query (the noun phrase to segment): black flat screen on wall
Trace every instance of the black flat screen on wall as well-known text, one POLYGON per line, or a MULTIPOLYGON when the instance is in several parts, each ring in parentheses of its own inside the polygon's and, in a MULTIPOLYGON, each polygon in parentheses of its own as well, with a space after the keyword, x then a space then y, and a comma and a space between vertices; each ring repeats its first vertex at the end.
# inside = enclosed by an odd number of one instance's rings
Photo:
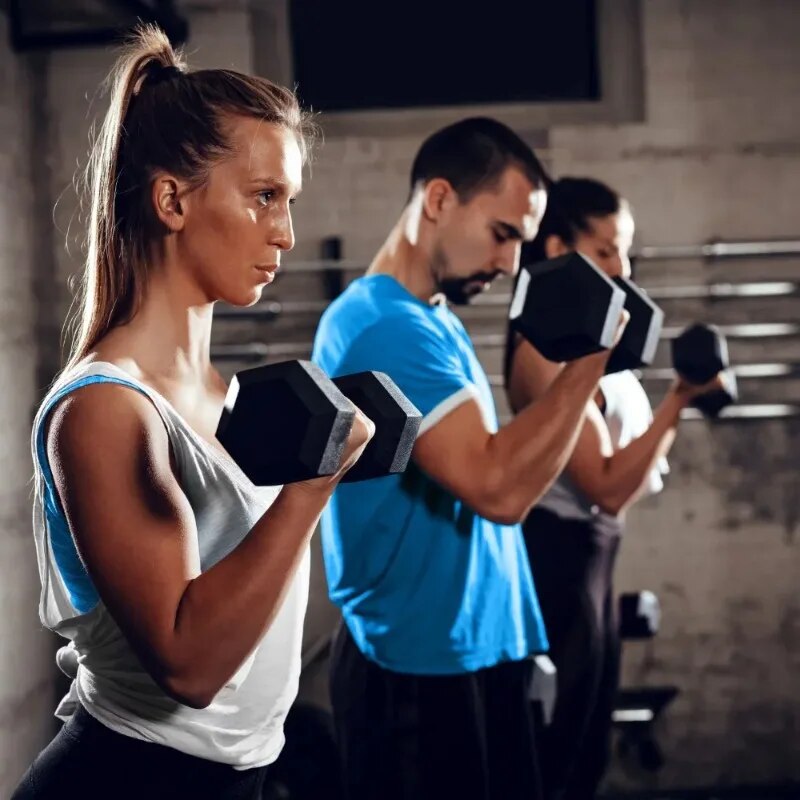
POLYGON ((452 0, 290 0, 290 21, 295 80, 303 103, 319 111, 347 111, 475 104, 550 101, 589 101, 599 99, 595 0, 484 0, 479 4, 452 0))

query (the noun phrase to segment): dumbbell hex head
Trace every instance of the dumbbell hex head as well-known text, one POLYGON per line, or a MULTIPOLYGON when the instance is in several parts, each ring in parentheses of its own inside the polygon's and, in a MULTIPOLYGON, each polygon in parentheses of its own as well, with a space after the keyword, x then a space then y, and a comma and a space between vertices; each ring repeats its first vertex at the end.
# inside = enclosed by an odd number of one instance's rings
POLYGON ((342 482, 351 482, 382 477, 405 471, 422 419, 421 413, 399 389, 392 379, 383 372, 367 371, 335 378, 333 384, 375 424, 375 434, 354 466, 344 475, 342 482))
POLYGON ((607 374, 639 368, 651 364, 654 358, 663 325, 664 313, 648 296, 645 292, 629 279, 619 276, 612 280, 626 293, 625 307, 630 317, 620 340, 610 356, 605 370, 607 374))
POLYGON ((727 341, 716 326, 704 324, 695 324, 683 331, 672 343, 673 366, 678 374, 687 381, 695 385, 704 385, 720 374, 722 385, 720 389, 700 395, 692 400, 692 405, 708 417, 717 417, 722 409, 738 400, 738 389, 735 375, 729 367, 727 341))
POLYGON ((738 386, 734 372, 729 368, 719 373, 722 386, 719 389, 701 394, 693 399, 692 406, 698 409, 707 417, 716 418, 724 408, 738 401, 738 386))
POLYGON ((725 338, 716 326, 705 324, 693 324, 672 341, 673 366, 678 374, 691 384, 702 385, 713 379, 715 375, 729 366, 727 342, 725 338))
POLYGON ((612 347, 620 315, 625 302, 625 293, 617 286, 595 265, 580 253, 573 253, 521 268, 509 310, 510 325, 525 338, 547 359, 558 362, 571 360, 612 347))
POLYGON ((619 626, 621 639, 644 639, 654 637, 660 628, 661 610, 658 598, 654 593, 648 590, 638 592, 622 594, 619 599, 619 607, 620 619, 619 626))
POLYGON ((335 473, 339 468, 345 444, 355 417, 355 408, 319 367, 309 361, 288 361, 239 371, 232 379, 217 430, 217 438, 251 481, 258 486, 283 484, 335 473))
POLYGON ((558 682, 557 669, 548 655, 540 654, 533 657, 532 674, 528 691, 528 699, 532 702, 541 704, 542 720, 545 725, 549 725, 552 720, 558 693, 558 682))

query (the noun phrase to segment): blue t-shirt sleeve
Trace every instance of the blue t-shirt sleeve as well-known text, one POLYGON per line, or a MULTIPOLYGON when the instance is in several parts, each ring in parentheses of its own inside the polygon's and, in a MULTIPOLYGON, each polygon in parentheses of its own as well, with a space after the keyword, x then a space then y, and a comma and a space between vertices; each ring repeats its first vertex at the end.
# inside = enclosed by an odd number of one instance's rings
POLYGON ((423 415, 422 432, 430 428, 443 416, 462 402, 477 396, 477 389, 465 370, 456 343, 445 329, 423 315, 386 316, 365 330, 349 347, 333 377, 368 370, 381 371, 389 375, 402 391, 423 415))

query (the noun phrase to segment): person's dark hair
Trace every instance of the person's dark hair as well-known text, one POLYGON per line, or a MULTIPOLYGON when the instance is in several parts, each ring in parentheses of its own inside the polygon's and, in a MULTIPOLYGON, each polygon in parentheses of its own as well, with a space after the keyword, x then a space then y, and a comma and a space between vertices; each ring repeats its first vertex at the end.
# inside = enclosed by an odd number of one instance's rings
POLYGON ((130 319, 138 308, 147 276, 147 264, 152 245, 164 231, 151 204, 150 189, 157 170, 174 173, 193 186, 203 186, 211 167, 231 153, 229 122, 236 116, 248 117, 284 127, 294 133, 305 162, 314 128, 292 92, 267 80, 224 69, 189 71, 181 53, 175 51, 165 33, 153 25, 140 25, 109 76, 110 104, 91 150, 83 182, 90 205, 87 222, 87 255, 80 288, 66 329, 73 334, 67 368, 82 359, 105 333, 130 319))
POLYGON ((467 202, 477 193, 495 188, 508 167, 515 166, 527 177, 535 188, 546 188, 548 181, 546 172, 531 148, 510 128, 494 119, 482 117, 466 118, 437 131, 423 142, 413 162, 410 179, 410 190, 412 195, 417 188, 436 178, 445 179, 450 183, 462 202, 467 202))
MULTIPOLYGON (((555 235, 569 247, 573 246, 579 234, 590 230, 592 217, 604 217, 618 213, 626 202, 618 193, 602 182, 590 178, 565 177, 549 183, 546 209, 535 238, 521 247, 520 265, 533 264, 547 259, 546 242, 549 237, 555 235)), ((508 383, 516 338, 508 329, 504 359, 504 375, 508 383)))
POLYGON ((546 259, 545 243, 550 236, 554 235, 561 239, 568 248, 572 246, 580 233, 590 231, 590 217, 603 217, 616 214, 621 210, 624 202, 620 195, 604 183, 590 178, 564 177, 549 184, 547 206, 536 236, 532 241, 523 244, 521 255, 521 264, 532 264, 546 259))

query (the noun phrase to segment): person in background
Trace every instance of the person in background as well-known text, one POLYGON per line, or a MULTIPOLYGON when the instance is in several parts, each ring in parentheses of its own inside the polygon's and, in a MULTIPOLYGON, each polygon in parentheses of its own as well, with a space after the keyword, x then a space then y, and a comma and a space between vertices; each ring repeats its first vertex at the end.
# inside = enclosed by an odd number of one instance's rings
MULTIPOLYGON (((524 538, 550 643, 549 655, 557 669, 557 699, 551 723, 539 735, 544 790, 547 800, 587 800, 594 797, 608 762, 613 703, 618 686, 620 648, 613 585, 614 566, 625 526, 625 513, 638 498, 661 491, 667 466, 665 458, 674 440, 682 411, 696 395, 719 387, 718 381, 696 388, 676 377, 654 414, 638 379, 630 370, 601 377, 598 392, 589 402, 576 444, 561 475, 537 503, 523 523, 524 538)), ((563 177, 549 187, 547 208, 535 239, 523 247, 523 263, 530 264, 578 250, 610 277, 631 277, 629 254, 634 233, 634 221, 629 204, 607 185, 589 178, 563 177)), ((566 367, 547 361, 531 344, 509 331, 505 365, 507 392, 512 410, 519 415, 548 395, 566 367)))

